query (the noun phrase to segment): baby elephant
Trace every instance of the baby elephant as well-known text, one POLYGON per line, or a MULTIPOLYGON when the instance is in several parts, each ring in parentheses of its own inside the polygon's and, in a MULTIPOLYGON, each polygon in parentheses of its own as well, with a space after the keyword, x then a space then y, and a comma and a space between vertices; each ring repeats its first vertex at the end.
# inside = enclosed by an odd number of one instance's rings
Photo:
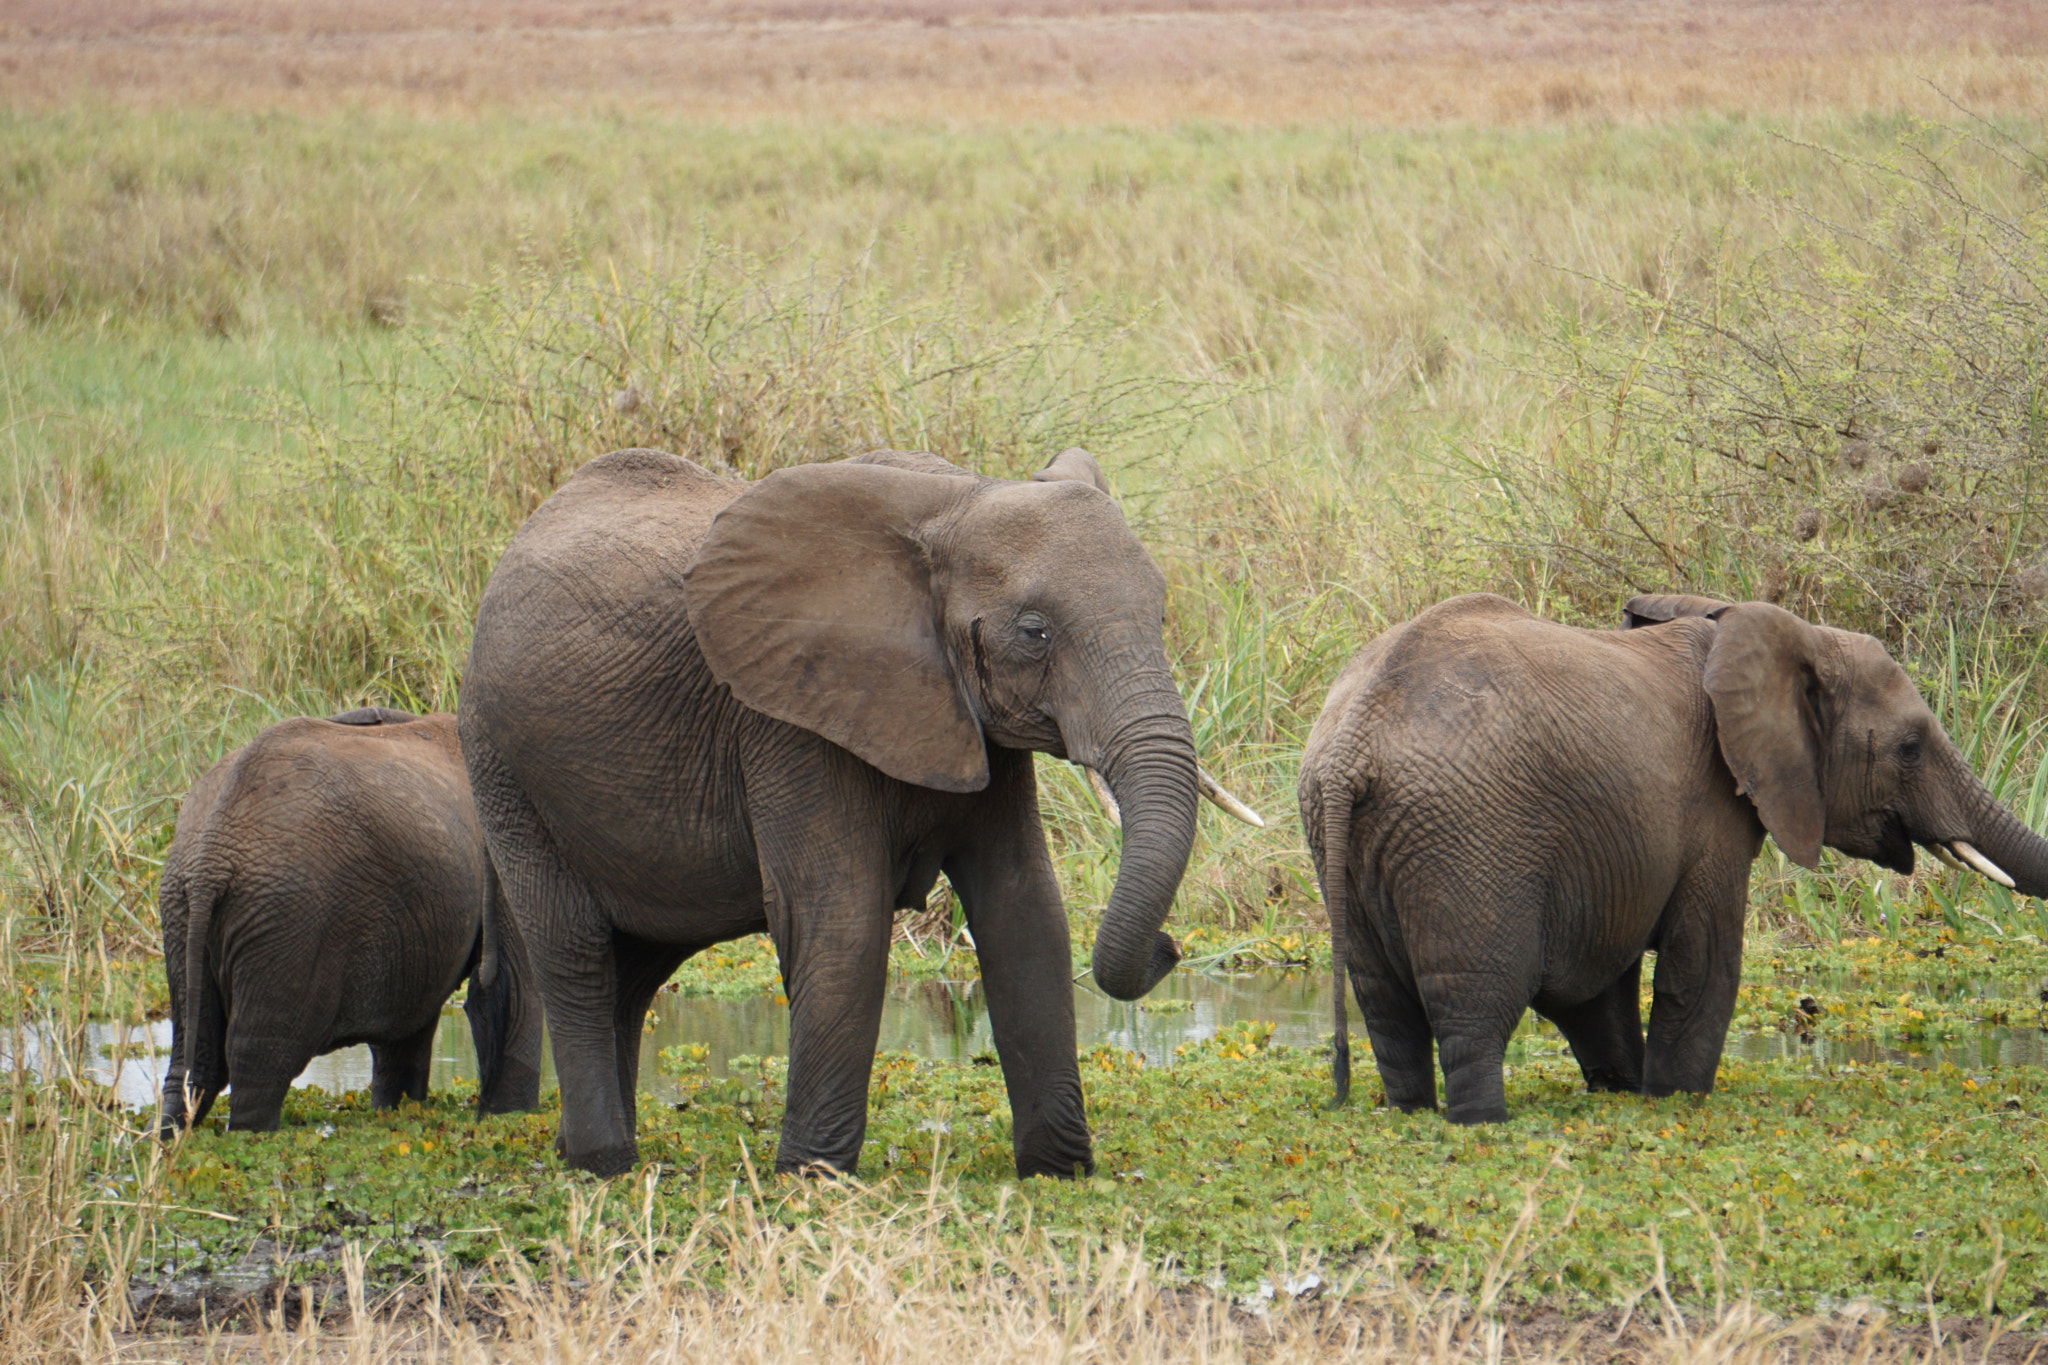
POLYGON ((1350 1082, 1343 981, 1347 969, 1390 1103, 1408 1111, 1436 1105, 1432 1041, 1444 1073, 1449 1118, 1463 1124, 1504 1120, 1503 1051, 1524 1010, 1532 1006, 1564 1032, 1591 1090, 1707 1093, 1713 1086, 1739 983, 1748 873, 1767 830, 1792 860, 1812 868, 1823 844, 1903 873, 1913 869, 1915 843, 2030 895, 2048 894, 2048 845, 1999 805, 1969 769, 1901 669, 1875 638, 1811 625, 1774 605, 1642 596, 1627 604, 1625 631, 1588 631, 1537 619, 1501 597, 1473 594, 1446 601, 1373 640, 1342 671, 1308 740, 1298 787, 1300 808, 1330 917, 1338 976, 1335 1078, 1339 1104, 1350 1082), (1638 1003, 1642 957, 1657 951, 1647 1048, 1638 1003))
POLYGON ((372 1101, 381 1108, 425 1096, 440 1007, 467 975, 471 980, 466 1009, 480 1065, 480 1113, 528 1109, 537 1105, 540 1017, 515 932, 502 917, 496 881, 473 807, 453 716, 368 708, 325 719, 297 718, 274 725, 206 772, 185 799, 164 867, 159 896, 173 1024, 172 1059, 163 1089, 159 1128, 165 1138, 204 1118, 223 1085, 233 1084, 231 1129, 274 1130, 290 1083, 314 1056, 359 1043, 372 1047, 372 1101))

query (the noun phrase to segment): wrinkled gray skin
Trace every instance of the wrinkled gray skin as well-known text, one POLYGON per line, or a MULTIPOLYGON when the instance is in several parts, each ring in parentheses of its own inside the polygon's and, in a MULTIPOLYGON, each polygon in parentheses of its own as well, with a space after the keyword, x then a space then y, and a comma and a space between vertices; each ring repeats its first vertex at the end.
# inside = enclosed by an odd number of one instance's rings
POLYGON ((752 485, 721 479, 669 453, 629 449, 581 468, 527 521, 496 569, 483 599, 460 705, 462 741, 486 832, 545 998, 564 1110, 556 1146, 569 1165, 611 1175, 635 1162, 635 1096, 641 1025, 652 993, 692 953, 762 929, 776 942, 791 1011, 790 1060, 777 1170, 854 1170, 862 1142, 894 909, 920 906, 942 870, 960 897, 978 948, 995 1039, 1011 1100, 1018 1171, 1066 1176, 1093 1168, 1076 1061, 1067 921, 1040 825, 1031 750, 1069 758, 1102 772, 1123 808, 1122 865, 1094 950, 1097 984, 1124 1000, 1146 993, 1179 956, 1161 929, 1192 844, 1196 787, 1192 734, 1162 648, 1165 582, 1081 451, 1023 483, 975 477, 932 455, 891 452, 779 471, 752 485))
MULTIPOLYGON (((1454 1122, 1503 1120, 1502 1053, 1524 1010, 1533 1007, 1565 1033, 1591 1090, 1706 1093, 1712 1089, 1739 982, 1748 872, 1767 830, 1800 865, 1815 866, 1822 844, 1903 873, 1914 867, 1914 844, 1974 843, 2031 895, 2048 894, 2048 845, 1992 799, 1879 641, 1809 624, 1773 605, 1651 596, 1629 602, 1623 632, 1585 631, 1538 619, 1498 596, 1452 598, 1374 640, 1340 673, 1306 747, 1297 795, 1331 919, 1336 958, 1347 970, 1390 1104, 1409 1110, 1436 1105, 1433 1041, 1454 1122), (1657 950, 1647 1043, 1638 1010, 1642 957, 1657 950)), ((1337 1102, 1349 1085, 1340 975, 1337 1102)))
POLYGON ((272 726, 203 775, 182 804, 159 890, 174 1042, 158 1120, 164 1137, 203 1120, 223 1085, 233 1085, 230 1129, 274 1131, 289 1085, 314 1056, 363 1042, 372 1048, 372 1101, 381 1108, 426 1095, 435 1030, 443 1004, 466 976, 472 981, 466 1007, 480 1063, 480 1113, 530 1109, 538 1102, 540 1014, 518 989, 521 973, 502 966, 520 950, 502 931, 502 905, 487 941, 486 924, 496 890, 450 714, 417 717, 387 708, 365 708, 328 719, 296 718, 272 726))

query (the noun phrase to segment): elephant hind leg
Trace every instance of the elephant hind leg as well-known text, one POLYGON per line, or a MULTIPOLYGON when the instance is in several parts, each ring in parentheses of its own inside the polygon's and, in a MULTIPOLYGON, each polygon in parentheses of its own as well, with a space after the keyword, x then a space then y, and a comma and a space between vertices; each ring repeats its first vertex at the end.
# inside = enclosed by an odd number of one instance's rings
POLYGON ((1504 1122, 1508 1116, 1504 1095, 1504 1058, 1506 1038, 1487 1033, 1460 1031, 1438 1041, 1445 1077, 1446 1118, 1457 1124, 1504 1122))
POLYGON ((1406 1112, 1435 1109, 1438 1102, 1432 1038, 1427 1017, 1419 1002, 1410 998, 1396 1002, 1375 999, 1380 993, 1356 971, 1350 977, 1355 997, 1359 1000, 1375 1063, 1385 1089, 1387 1105, 1406 1112))
POLYGON ((1374 1061, 1391 1107, 1407 1112, 1436 1108, 1438 1100, 1431 1021, 1419 997, 1397 972, 1374 927, 1354 920, 1345 936, 1348 956, 1346 979, 1359 1008, 1371 1044, 1374 1061))
POLYGON ((1643 1087, 1645 1046, 1640 1007, 1640 960, 1639 956, 1613 983, 1588 1000, 1569 1006, 1536 1005, 1540 1013, 1557 1025, 1570 1044, 1589 1091, 1638 1093, 1643 1087))
MULTIPOLYGON (((271 1132, 280 1126, 283 1102, 294 1080, 320 1051, 319 1036, 325 1034, 336 1014, 338 1002, 332 995, 295 989, 267 991, 246 989, 230 994, 225 1026, 225 1075, 230 1097, 229 1130, 271 1132)), ((275 962, 261 961, 250 967, 256 979, 265 983, 285 977, 275 962)))
POLYGON ((1532 992, 1503 974, 1480 971, 1418 973, 1417 986, 1434 1033, 1445 1082, 1445 1116, 1459 1125, 1505 1121, 1506 1117, 1503 1070, 1505 1049, 1532 992))
POLYGON ((372 1066, 371 1097, 373 1108, 384 1109, 396 1107, 404 1098, 422 1102, 427 1098, 434 1044, 439 1022, 437 1017, 422 1030, 395 1042, 371 1045, 372 1066))
POLYGON ((219 1085, 194 1084, 186 1071, 174 1070, 166 1079, 162 1092, 158 1124, 158 1136, 168 1141, 186 1127, 196 1127, 205 1121, 220 1092, 219 1085))
POLYGON ((225 1021, 216 998, 198 1006, 211 1009, 215 1017, 202 1026, 198 1020, 174 1018, 172 1061, 162 1088, 159 1116, 159 1136, 168 1140, 187 1127, 196 1127, 204 1122, 225 1084, 228 1069, 225 1047, 225 1021), (185 1059, 193 1041, 203 1039, 209 1055, 189 1067, 185 1059))
POLYGON ((637 1163, 637 1147, 629 1109, 619 1087, 615 1017, 618 985, 612 936, 603 911, 582 881, 563 864, 537 811, 488 745, 465 733, 464 746, 475 800, 507 907, 515 922, 539 985, 560 1084, 563 1110, 555 1148, 567 1165, 607 1177, 623 1173, 637 1163))
POLYGON ((280 1127, 282 1104, 293 1081, 313 1056, 294 1040, 248 1035, 238 1037, 231 1030, 228 1052, 230 1087, 229 1129, 235 1131, 270 1132, 280 1127))

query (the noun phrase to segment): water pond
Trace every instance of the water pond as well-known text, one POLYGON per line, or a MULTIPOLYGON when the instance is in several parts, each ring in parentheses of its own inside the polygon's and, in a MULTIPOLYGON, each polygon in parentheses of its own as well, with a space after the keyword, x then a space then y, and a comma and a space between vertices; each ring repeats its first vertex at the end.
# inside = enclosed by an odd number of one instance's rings
MULTIPOLYGON (((1245 1021, 1270 1023, 1275 1043, 1303 1047, 1323 1044, 1331 1029, 1329 977, 1304 970, 1263 970, 1238 973, 1176 973, 1143 1003, 1114 1002, 1084 983, 1076 990, 1077 1029, 1083 1049, 1104 1045, 1140 1053, 1152 1065, 1172 1065, 1177 1049, 1245 1021)), ((1952 1022, 1936 1038, 1884 1027, 1858 1033, 1839 1026, 1737 1028, 1729 1040, 1728 1055, 1753 1060, 1800 1057, 1820 1066, 1890 1064, 1927 1067, 1947 1063, 1966 1069, 2048 1065, 2048 1030, 2040 1026, 2040 983, 2001 981, 1911 985, 1924 1000, 1984 1001, 1984 1014, 2004 1014, 2010 1023, 1952 1022)), ((787 1055, 788 1009, 769 995, 724 998, 666 993, 657 997, 652 1024, 643 1041, 641 1088, 655 1098, 673 1098, 679 1087, 658 1062, 663 1049, 691 1046, 706 1049, 701 1062, 715 1075, 725 1074, 733 1058, 787 1055)), ((994 1051, 980 980, 895 979, 888 988, 879 1046, 937 1060, 966 1061, 994 1051)), ((116 1085, 122 1103, 139 1107, 154 1105, 171 1036, 168 1020, 145 1025, 93 1024, 88 1041, 95 1080, 116 1085)), ((368 1087, 369 1049, 358 1046, 317 1058, 296 1083, 336 1093, 368 1087)), ((462 1013, 452 1008, 444 1013, 433 1074, 433 1086, 476 1076, 476 1062, 462 1013)), ((1531 1014, 1510 1045, 1509 1064, 1566 1050, 1560 1034, 1531 1014)), ((1824 996, 1889 988, 1869 981, 1783 978, 1786 991, 1811 990, 1824 996)), ((20 1041, 27 1064, 40 1070, 49 1040, 32 1034, 20 1041)), ((544 1063, 544 1088, 554 1088, 551 1056, 544 1063)))

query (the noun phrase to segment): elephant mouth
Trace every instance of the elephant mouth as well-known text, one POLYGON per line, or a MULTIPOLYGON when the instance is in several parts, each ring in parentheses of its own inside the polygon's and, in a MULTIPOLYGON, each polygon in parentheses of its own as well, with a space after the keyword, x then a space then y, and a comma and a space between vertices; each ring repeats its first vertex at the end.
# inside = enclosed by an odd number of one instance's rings
POLYGON ((1912 873, 1915 865, 1915 840, 1907 830, 1902 819, 1896 814, 1887 814, 1870 849, 1857 850, 1837 845, 1844 851, 1863 858, 1889 870, 1904 875, 1912 873))

